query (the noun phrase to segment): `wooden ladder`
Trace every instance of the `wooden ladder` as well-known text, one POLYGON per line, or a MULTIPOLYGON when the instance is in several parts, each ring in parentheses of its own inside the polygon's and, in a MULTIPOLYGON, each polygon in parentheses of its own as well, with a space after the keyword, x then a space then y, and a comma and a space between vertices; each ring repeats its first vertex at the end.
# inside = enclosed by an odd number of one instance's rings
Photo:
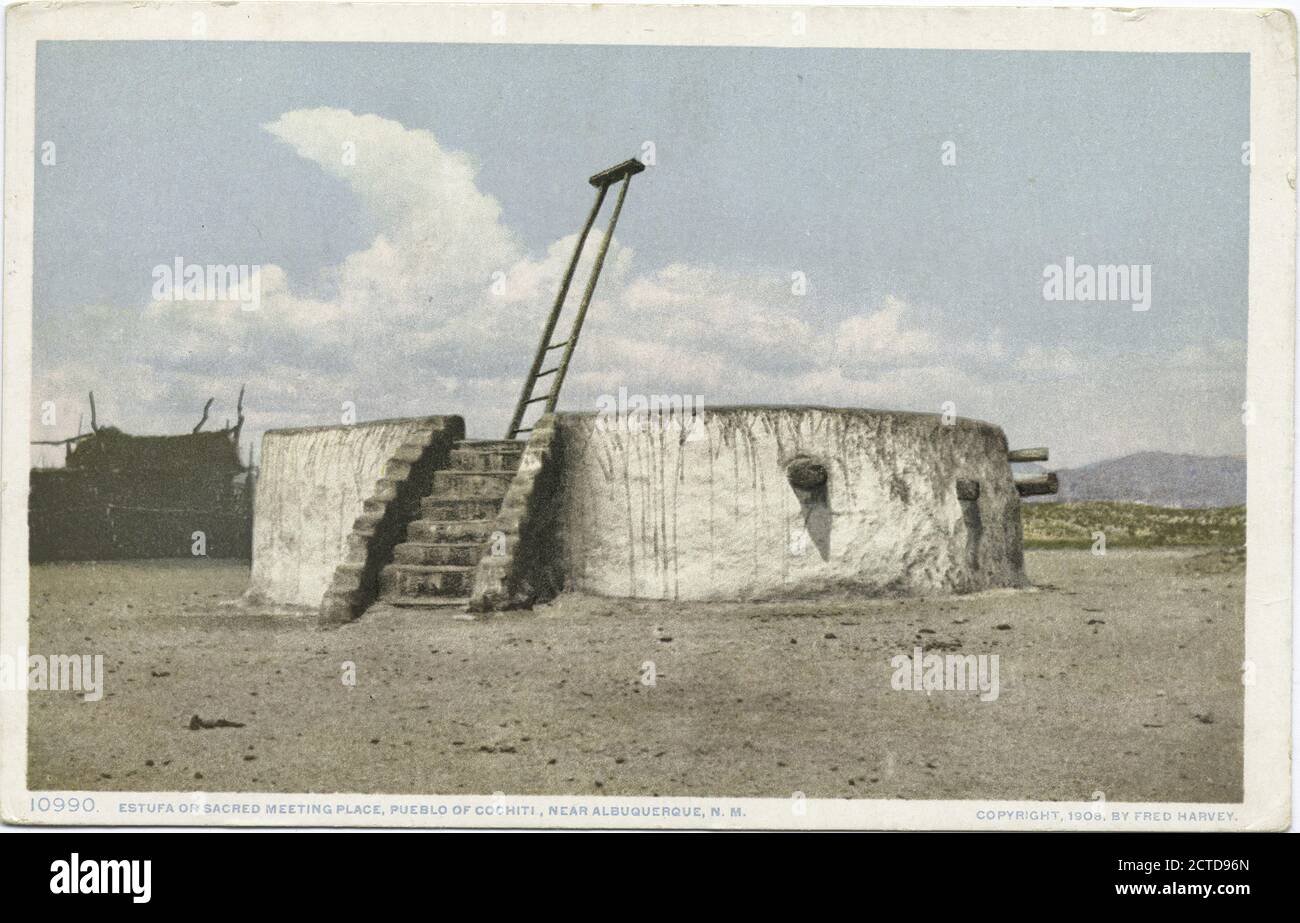
POLYGON ((531 432, 532 427, 523 427, 524 417, 532 405, 544 402, 543 415, 554 411, 587 312, 633 175, 643 171, 646 167, 638 160, 630 159, 589 177, 589 183, 597 189, 595 202, 578 237, 574 253, 565 273, 540 340, 536 354, 522 388, 506 437, 512 440, 521 434, 531 432), (568 338, 555 344, 550 341, 560 317, 569 288, 590 231, 599 213, 609 188, 616 183, 620 183, 619 193, 606 231, 600 244, 590 276, 568 338), (543 369, 550 353, 560 349, 564 350, 555 366, 543 369), (540 395, 533 394, 537 383, 542 378, 550 378, 550 388, 540 395))

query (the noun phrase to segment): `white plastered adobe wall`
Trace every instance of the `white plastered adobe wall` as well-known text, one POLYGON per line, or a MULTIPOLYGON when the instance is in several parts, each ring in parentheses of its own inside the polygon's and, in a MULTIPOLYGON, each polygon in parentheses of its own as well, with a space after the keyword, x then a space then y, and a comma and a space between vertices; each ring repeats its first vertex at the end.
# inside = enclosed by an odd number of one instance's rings
POLYGON ((561 414, 563 502, 559 521, 570 587, 606 596, 663 599, 730 600, 861 595, 936 595, 1024 585, 1019 499, 1008 462, 1006 437, 998 427, 975 421, 912 413, 806 407, 714 408, 671 422, 613 420, 589 414, 561 414), (798 455, 822 464, 828 474, 824 491, 800 494, 786 479, 787 464, 798 455), (957 480, 978 482, 979 499, 958 499, 957 480))

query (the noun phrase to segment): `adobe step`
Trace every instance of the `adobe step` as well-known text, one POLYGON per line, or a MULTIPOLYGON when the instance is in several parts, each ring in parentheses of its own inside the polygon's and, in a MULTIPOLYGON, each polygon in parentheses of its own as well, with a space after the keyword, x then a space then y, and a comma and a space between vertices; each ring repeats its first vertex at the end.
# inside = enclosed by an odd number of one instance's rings
POLYGON ((479 543, 434 543, 407 541, 396 546, 394 550, 394 563, 406 565, 458 565, 471 566, 477 564, 483 553, 483 545, 479 543))
POLYGON ((490 519, 444 521, 428 518, 412 520, 407 526, 407 541, 421 543, 472 542, 482 544, 487 542, 493 530, 494 521, 490 519))
POLYGON ((495 519, 501 504, 499 499, 461 498, 451 498, 439 496, 431 496, 421 499, 421 519, 444 524, 455 522, 486 521, 490 522, 495 519))
POLYGON ((452 445, 456 448, 467 448, 481 450, 498 449, 512 451, 522 451, 527 445, 526 440, 476 440, 466 439, 457 441, 452 445))
POLYGON ((395 607, 410 608, 448 608, 463 609, 468 605, 469 597, 394 597, 382 599, 384 603, 395 607))
POLYGON ((450 453, 450 468, 454 470, 514 472, 518 469, 525 443, 512 441, 457 442, 450 453))
POLYGON ((391 602, 395 599, 406 599, 410 600, 429 599, 432 604, 453 604, 447 601, 468 597, 472 589, 475 567, 467 565, 418 565, 393 563, 386 566, 381 573, 380 584, 380 597, 386 602, 391 602))
POLYGON ((514 475, 514 471, 481 471, 445 469, 434 472, 431 496, 443 499, 467 499, 500 501, 505 495, 514 475))

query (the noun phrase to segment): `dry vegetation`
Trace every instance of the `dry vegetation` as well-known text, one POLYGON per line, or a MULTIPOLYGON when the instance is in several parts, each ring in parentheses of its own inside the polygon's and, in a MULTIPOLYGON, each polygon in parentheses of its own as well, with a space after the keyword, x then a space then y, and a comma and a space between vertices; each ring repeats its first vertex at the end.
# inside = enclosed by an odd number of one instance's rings
POLYGON ((1107 548, 1133 547, 1138 548, 1201 546, 1238 547, 1245 543, 1245 506, 1210 509, 1180 509, 1121 502, 1090 501, 1065 503, 1051 502, 1026 503, 1021 506, 1025 546, 1031 548, 1092 548, 1096 532, 1105 532, 1107 548))

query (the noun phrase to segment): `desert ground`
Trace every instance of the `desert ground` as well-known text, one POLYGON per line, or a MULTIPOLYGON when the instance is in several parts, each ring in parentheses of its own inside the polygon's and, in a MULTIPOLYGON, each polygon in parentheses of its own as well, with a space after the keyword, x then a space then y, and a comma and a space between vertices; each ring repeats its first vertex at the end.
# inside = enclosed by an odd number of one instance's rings
POLYGON ((882 798, 1030 799, 1131 801, 1234 802, 1242 797, 1243 553, 1195 547, 1111 550, 1102 556, 1078 548, 1029 550, 1026 567, 1035 588, 942 599, 883 599, 811 604, 673 604, 566 596, 535 611, 459 620, 446 611, 381 608, 340 629, 324 630, 305 617, 250 614, 231 604, 248 584, 246 564, 206 560, 54 564, 32 567, 30 652, 105 654, 105 697, 93 704, 70 692, 30 692, 29 786, 34 789, 590 794, 882 798), (990 703, 969 692, 915 692, 892 689, 890 659, 921 644, 929 651, 1000 655, 1000 696, 990 703), (193 716, 243 725, 190 730, 193 716), (355 685, 344 683, 347 663, 355 665, 355 685), (647 661, 654 663, 654 685, 645 684, 647 661))

